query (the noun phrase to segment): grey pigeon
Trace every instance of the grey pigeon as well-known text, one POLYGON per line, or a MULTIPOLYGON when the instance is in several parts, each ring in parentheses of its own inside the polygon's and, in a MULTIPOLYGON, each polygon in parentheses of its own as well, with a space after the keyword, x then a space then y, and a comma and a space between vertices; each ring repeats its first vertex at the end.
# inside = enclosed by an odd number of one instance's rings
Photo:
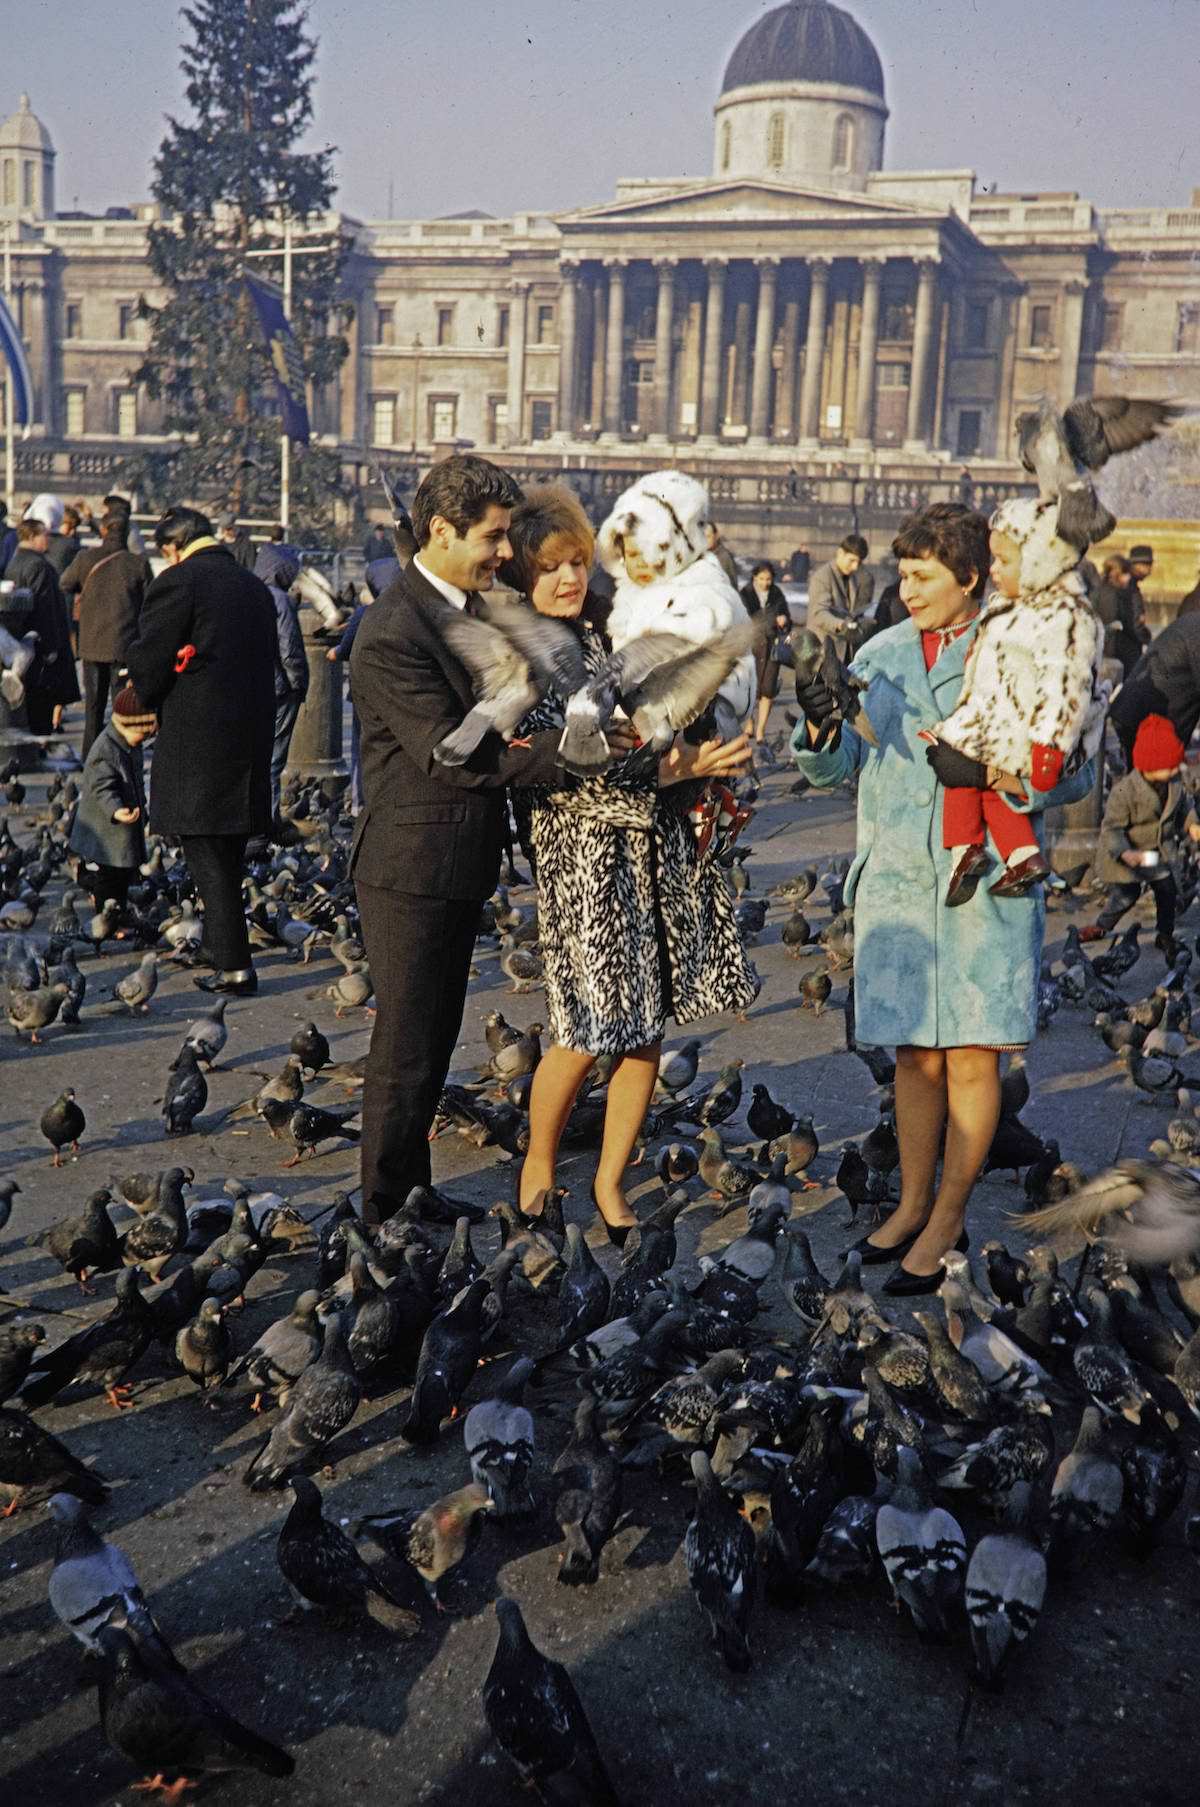
POLYGON ((966 1542, 961 1527, 949 1512, 932 1504, 917 1451, 902 1443, 896 1453, 897 1482, 890 1499, 880 1506, 876 1516, 876 1544, 896 1602, 907 1608, 922 1636, 937 1640, 949 1634, 952 1615, 960 1597, 966 1560, 966 1542))
POLYGON ((171 1064, 162 1106, 162 1114, 166 1123, 166 1133, 171 1136, 191 1133, 195 1119, 206 1106, 208 1095, 207 1083, 199 1068, 196 1055, 186 1044, 180 1050, 171 1064))
POLYGON ((257 1389, 250 1409, 258 1412, 263 1393, 274 1392, 277 1405, 285 1404, 294 1383, 320 1352, 323 1337, 316 1316, 321 1294, 311 1288, 299 1296, 290 1314, 269 1326, 246 1353, 232 1365, 222 1384, 230 1386, 244 1373, 257 1389))
POLYGON ((350 1423, 360 1403, 363 1391, 346 1348, 340 1315, 334 1314, 326 1323, 321 1355, 300 1374, 284 1412, 244 1472, 243 1481, 252 1491, 264 1491, 284 1485, 293 1469, 318 1456, 326 1444, 350 1423))
POLYGON ((743 1673, 752 1665, 747 1635, 756 1594, 757 1562, 755 1534, 715 1476, 708 1456, 702 1449, 691 1454, 691 1466, 696 1485, 695 1511, 685 1534, 684 1550, 689 1582, 708 1623, 711 1637, 729 1670, 743 1673))
POLYGON ((143 955, 136 969, 118 981, 114 989, 114 995, 132 1012, 136 1010, 147 1012, 158 985, 157 955, 153 950, 143 955))
POLYGON ((459 726, 436 746, 433 757, 442 765, 462 765, 490 731, 509 741, 523 718, 550 689, 569 696, 588 681, 580 643, 567 625, 547 619, 522 606, 488 603, 486 620, 455 611, 438 624, 443 639, 471 676, 478 701, 459 726))
POLYGON ((209 1013, 205 1016, 194 1021, 189 1025, 184 1040, 184 1045, 191 1049, 197 1060, 211 1071, 228 1038, 228 1029, 224 1020, 228 1002, 225 996, 215 1001, 209 1013))
POLYGON ((185 1372, 203 1394, 221 1384, 228 1368, 231 1354, 231 1344, 220 1301, 206 1296, 201 1302, 195 1320, 179 1329, 175 1345, 176 1357, 185 1372))
POLYGON ((38 1347, 45 1338, 45 1330, 37 1323, 10 1323, 0 1326, 0 1405, 10 1398, 23 1383, 38 1347))
POLYGON ((1012 1489, 1006 1501, 1003 1529, 983 1536, 971 1555, 965 1578, 965 1602, 977 1678, 986 1688, 999 1688, 1013 1645, 1022 1643, 1031 1635, 1041 1611, 1047 1584, 1047 1560, 1025 1530, 1031 1491, 1029 1483, 1021 1480, 1012 1489))
POLYGON ((532 1511, 534 1502, 528 1479, 533 1465, 535 1437, 533 1416, 523 1402, 526 1384, 537 1364, 526 1356, 517 1358, 495 1394, 472 1406, 464 1422, 464 1445, 474 1481, 486 1485, 494 1503, 496 1519, 516 1517, 532 1511))
POLYGON ((323 1515, 321 1492, 308 1476, 294 1473, 289 1480, 295 1501, 280 1530, 276 1551, 279 1567, 300 1609, 315 1607, 342 1616, 371 1616, 390 1629, 410 1635, 419 1629, 420 1618, 363 1559, 348 1535, 323 1515))
POLYGON ((1117 522, 1096 495, 1090 473, 1103 467, 1110 457, 1132 450, 1149 441, 1183 412, 1179 406, 1159 401, 1119 396, 1096 396, 1076 399, 1061 415, 1052 401, 1044 398, 1037 412, 1019 415, 1016 422, 1021 463, 1037 478, 1040 500, 1058 502, 1058 534, 1079 551, 1109 536, 1117 522))
POLYGON ((60 1492, 49 1497, 48 1510, 57 1527, 54 1565, 49 1580, 49 1601, 57 1617, 90 1654, 100 1655, 99 1630, 116 1619, 132 1628, 142 1643, 151 1642, 167 1653, 167 1647, 148 1608, 134 1570, 122 1550, 102 1537, 92 1526, 86 1505, 72 1493, 60 1492))
POLYGON ((9 990, 6 1009, 9 1022, 18 1035, 28 1034, 32 1045, 39 1043, 39 1033, 53 1023, 63 1005, 69 997, 69 988, 65 982, 58 981, 51 985, 40 986, 33 990, 9 990))

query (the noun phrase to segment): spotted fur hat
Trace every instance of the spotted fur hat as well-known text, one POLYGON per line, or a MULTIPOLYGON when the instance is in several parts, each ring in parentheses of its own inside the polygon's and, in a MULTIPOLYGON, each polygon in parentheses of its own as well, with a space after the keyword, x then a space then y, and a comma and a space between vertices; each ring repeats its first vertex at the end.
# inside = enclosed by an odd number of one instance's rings
POLYGON ((706 553, 705 528, 711 514, 707 490, 696 479, 678 471, 666 470, 644 474, 620 495, 598 535, 597 554, 607 572, 619 576, 623 563, 623 545, 631 541, 644 560, 662 577, 675 577, 706 553))
POLYGON ((989 523, 991 530, 1008 536, 1020 549, 1020 584, 1022 594, 1033 593, 1047 588, 1080 563, 1083 553, 1058 535, 1058 499, 1042 500, 1033 496, 1007 499, 993 514, 989 523))

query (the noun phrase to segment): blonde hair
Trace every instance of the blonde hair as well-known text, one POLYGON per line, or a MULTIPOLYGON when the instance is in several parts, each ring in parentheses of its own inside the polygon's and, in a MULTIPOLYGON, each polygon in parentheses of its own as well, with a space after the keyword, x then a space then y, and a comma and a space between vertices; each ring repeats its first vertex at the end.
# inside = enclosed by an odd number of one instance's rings
POLYGON ((500 570, 501 581, 527 597, 537 581, 539 561, 552 555, 556 563, 576 552, 590 568, 595 550, 595 534, 577 497, 566 488, 558 485, 544 485, 529 489, 513 511, 508 536, 514 553, 500 570))

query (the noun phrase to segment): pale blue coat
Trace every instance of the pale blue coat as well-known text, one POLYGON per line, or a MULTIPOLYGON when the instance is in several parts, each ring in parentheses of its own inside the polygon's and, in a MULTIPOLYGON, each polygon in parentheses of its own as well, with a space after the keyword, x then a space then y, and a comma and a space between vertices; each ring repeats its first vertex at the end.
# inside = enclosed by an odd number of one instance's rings
MULTIPOLYGON (((994 877, 985 877, 970 902, 948 911, 943 900, 955 861, 942 844, 941 791, 928 764, 919 732, 945 718, 957 703, 974 626, 946 646, 930 673, 925 670, 919 630, 908 620, 870 639, 850 668, 869 684, 862 700, 879 744, 874 748, 846 726, 835 749, 812 752, 802 718, 791 743, 800 772, 818 788, 834 786, 859 772, 857 847, 845 888, 845 902, 854 907, 856 1037, 867 1046, 1022 1046, 1034 1039, 1045 908, 1040 888, 1026 898, 992 899, 987 887, 1003 871, 997 855, 994 877)), ((1040 840, 1040 810, 1080 800, 1095 782, 1091 763, 1030 804, 1008 799, 1021 813, 1029 813, 1040 840)))

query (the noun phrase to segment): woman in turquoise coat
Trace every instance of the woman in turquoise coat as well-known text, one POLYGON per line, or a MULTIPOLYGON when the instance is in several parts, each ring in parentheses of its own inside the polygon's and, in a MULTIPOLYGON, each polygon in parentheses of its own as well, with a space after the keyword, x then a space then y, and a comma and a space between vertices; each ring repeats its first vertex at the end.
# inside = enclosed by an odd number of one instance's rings
MULTIPOLYGON (((877 745, 844 724, 834 744, 813 750, 833 701, 819 681, 797 689, 805 713, 792 742, 801 774, 821 789, 859 777, 857 851, 845 885, 845 902, 854 909, 856 1037, 862 1044, 896 1048, 896 1124, 901 1156, 901 1199, 895 1212, 859 1245, 865 1263, 899 1262, 884 1289, 893 1295, 933 1291, 941 1280, 940 1256, 964 1239, 965 1208, 999 1120, 1001 1050, 1022 1048, 1034 1038, 1045 912, 1040 888, 1022 896, 993 896, 985 883, 955 908, 945 902, 956 856, 941 843, 944 784, 984 782, 983 768, 957 769, 962 757, 943 745, 933 749, 919 736, 950 713, 958 698, 990 562, 987 521, 958 504, 939 504, 906 522, 894 543, 909 619, 870 639, 851 668, 868 685, 861 699, 877 745), (934 1185, 943 1127, 946 1133, 940 1185, 934 1185)), ((1088 764, 1053 790, 1027 799, 1018 780, 988 770, 985 781, 1027 815, 1040 843, 1040 812, 1087 795, 1095 774, 1088 764)))

